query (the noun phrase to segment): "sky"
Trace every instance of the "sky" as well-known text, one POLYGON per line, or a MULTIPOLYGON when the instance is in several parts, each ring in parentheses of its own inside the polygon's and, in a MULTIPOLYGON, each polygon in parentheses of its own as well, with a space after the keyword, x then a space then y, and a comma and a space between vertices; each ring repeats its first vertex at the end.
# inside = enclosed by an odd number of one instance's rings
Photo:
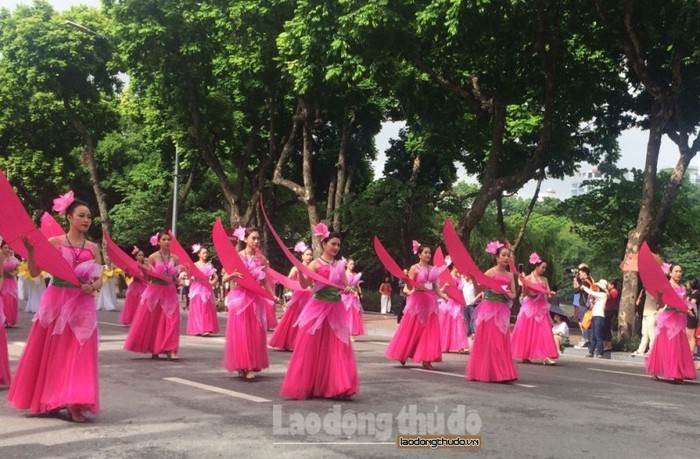
MULTIPOLYGON (((635 168, 643 170, 645 163, 646 147, 648 132, 637 129, 631 129, 622 133, 618 141, 621 152, 621 156, 617 163, 617 167, 629 169, 635 168)), ((398 138, 399 129, 405 124, 397 122, 385 124, 375 140, 379 154, 373 164, 376 177, 381 176, 385 159, 384 151, 388 148, 390 139, 398 138)), ((674 167, 679 157, 677 147, 668 139, 664 138, 660 152, 658 166, 658 170, 674 167)), ((570 190, 572 178, 567 178, 562 180, 544 180, 541 189, 541 193, 548 189, 554 189, 558 198, 565 199, 571 196, 570 190)), ((530 181, 522 188, 518 194, 523 197, 531 197, 535 190, 536 185, 535 181, 530 181)), ((458 174, 459 178, 471 182, 477 182, 474 178, 467 176, 463 169, 458 174)), ((696 156, 689 165, 700 168, 700 158, 696 156)), ((594 166, 583 163, 580 167, 581 171, 591 170, 594 166)))
MULTIPOLYGON (((618 140, 621 151, 621 157, 617 164, 619 167, 629 169, 634 168, 643 169, 645 160, 647 132, 636 129, 632 129, 624 132, 618 140)), ((377 159, 373 164, 376 176, 381 177, 385 160, 384 152, 389 146, 389 140, 398 137, 398 132, 404 123, 390 122, 384 124, 382 129, 375 139, 377 149, 379 153, 377 159)), ((662 144, 659 160, 659 169, 674 167, 678 157, 677 149, 674 144, 665 138, 662 144)), ((544 180, 541 190, 553 189, 559 198, 565 199, 570 196, 571 177, 563 180, 544 180)), ((50 4, 57 10, 65 10, 74 5, 83 4, 95 7, 101 7, 101 0, 49 0, 50 4)), ((12 9, 18 4, 32 4, 32 0, 0 0, 0 6, 12 9)), ((535 182, 531 181, 523 187, 519 194, 524 197, 530 197, 535 191, 535 182)), ((459 175, 462 179, 469 181, 475 181, 462 170, 459 175)), ((700 158, 696 157, 690 165, 700 168, 700 158)), ((582 164, 580 170, 589 170, 594 167, 590 165, 582 164)))

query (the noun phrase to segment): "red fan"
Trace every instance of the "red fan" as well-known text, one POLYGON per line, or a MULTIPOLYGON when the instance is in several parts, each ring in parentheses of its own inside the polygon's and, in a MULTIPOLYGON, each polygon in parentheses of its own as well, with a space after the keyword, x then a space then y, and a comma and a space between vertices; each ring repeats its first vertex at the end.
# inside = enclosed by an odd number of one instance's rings
POLYGON ((333 282, 313 271, 306 266, 285 246, 281 238, 277 233, 271 223, 265 211, 264 204, 261 196, 260 201, 260 205, 262 213, 270 232, 277 242, 280 248, 288 259, 301 273, 319 283, 337 288, 341 290, 345 290, 345 286, 338 283, 333 282))
POLYGON ((411 279, 405 274, 401 268, 391 256, 382 244, 377 236, 375 236, 373 245, 377 256, 385 268, 396 278, 404 280, 411 289, 413 283, 411 279))
POLYGON ((52 215, 45 211, 41 218, 41 226, 40 228, 42 233, 47 239, 52 237, 56 237, 65 234, 63 229, 58 222, 54 219, 52 215))
POLYGON ((505 295, 506 293, 501 284, 497 281, 487 276, 481 271, 473 260, 465 246, 462 243, 454 227, 448 218, 443 227, 443 233, 444 241, 448 251, 451 255, 452 261, 460 272, 470 275, 476 283, 493 291, 505 295))
POLYGON ((146 279, 143 271, 137 262, 127 254, 116 244, 112 240, 107 232, 103 232, 103 237, 105 242, 107 255, 112 262, 129 276, 145 281, 146 279))
POLYGON ((170 249, 172 253, 176 255, 179 259, 180 264, 186 268, 189 274, 205 282, 209 280, 207 276, 203 273, 199 269, 192 260, 189 254, 177 240, 171 230, 168 230, 168 234, 170 235, 171 239, 170 249))
POLYGON ((659 263, 645 241, 640 248, 638 259, 638 268, 644 289, 661 303, 674 308, 684 313, 689 309, 685 302, 674 290, 665 274, 663 272, 659 263))
POLYGON ((23 258, 27 259, 27 252, 22 242, 22 236, 26 236, 35 248, 35 260, 38 267, 48 272, 54 276, 76 286, 81 284, 68 263, 59 252, 35 226, 2 171, 0 171, 0 233, 11 248, 23 258))
POLYGON ((253 277, 228 238, 220 219, 217 219, 212 230, 212 238, 216 252, 225 270, 229 273, 238 272, 244 277, 235 278, 235 282, 240 286, 254 294, 262 296, 267 299, 274 301, 274 297, 261 286, 253 277))
POLYGON ((523 285, 529 290, 533 292, 547 294, 551 292, 545 287, 539 285, 530 281, 524 276, 521 277, 521 273, 517 269, 512 256, 509 261, 509 266, 512 273, 519 278, 523 285))
MULTIPOLYGON (((466 302, 464 296, 458 287, 457 282, 450 273, 448 269, 446 269, 440 273, 440 280, 443 285, 445 285, 445 291, 450 298, 458 304, 462 306, 466 306, 466 302)), ((441 248, 438 246, 433 257, 433 262, 435 266, 439 267, 446 264, 441 248)))
POLYGON ((303 290, 299 282, 292 279, 268 267, 267 270, 268 275, 276 282, 280 284, 290 290, 303 290))

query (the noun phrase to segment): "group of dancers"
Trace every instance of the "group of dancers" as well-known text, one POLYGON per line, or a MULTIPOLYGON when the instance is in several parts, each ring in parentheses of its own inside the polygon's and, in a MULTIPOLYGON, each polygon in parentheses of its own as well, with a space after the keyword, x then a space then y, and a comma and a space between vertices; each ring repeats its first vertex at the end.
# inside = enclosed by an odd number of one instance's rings
MULTIPOLYGON (((233 234, 243 248, 237 252, 228 238, 220 239, 216 224, 212 233, 214 246, 224 265, 221 281, 233 283, 226 299, 228 313, 222 367, 250 381, 269 366, 267 334, 268 322, 276 319, 274 282, 283 283, 293 291, 285 312, 269 342, 271 347, 293 352, 279 394, 289 399, 328 398, 351 398, 359 392, 359 378, 351 338, 364 333, 361 315, 361 274, 354 272, 354 260, 340 257, 342 237, 321 222, 313 230, 320 243, 320 255, 315 258, 312 249, 299 242, 300 261, 286 248, 270 224, 270 231, 293 266, 289 276, 279 276, 259 249, 260 233, 256 228, 240 228, 233 234)), ((464 377, 472 381, 507 382, 518 379, 515 361, 541 360, 547 365, 554 364, 560 352, 554 339, 547 298, 552 294, 545 276, 547 264, 535 253, 530 256, 532 271, 528 276, 516 273, 507 244, 493 240, 486 249, 494 256, 494 266, 484 273, 474 271, 474 264, 450 267, 450 260, 432 266, 433 254, 429 246, 417 244, 415 251, 418 259, 405 276, 406 305, 403 318, 386 351, 386 356, 405 365, 408 359, 420 362, 430 371, 445 351, 468 348, 468 341, 448 318, 458 318, 461 271, 484 291, 475 322, 475 333, 464 377), (520 284, 525 296, 512 334, 510 328, 510 309, 520 284)), ((85 412, 99 413, 99 382, 97 356, 98 334, 94 295, 103 285, 101 251, 86 236, 93 220, 87 204, 77 199, 61 197, 53 209, 65 213, 69 231, 49 239, 44 251, 56 250, 71 270, 55 276, 43 295, 7 396, 10 406, 35 413, 66 409, 72 422, 85 422, 85 412)), ((119 320, 131 326, 123 349, 178 361, 179 357, 180 312, 176 287, 179 275, 184 269, 192 279, 187 333, 205 336, 219 332, 212 284, 218 279, 204 246, 194 245, 195 262, 185 258, 171 232, 161 231, 151 241, 159 248, 149 256, 137 248, 131 259, 105 237, 112 262, 133 276, 119 320)), ((652 374, 674 379, 682 359, 673 326, 675 315, 659 319, 659 334, 647 367, 652 374)), ((43 268, 49 270, 46 253, 35 249, 42 241, 33 233, 20 236, 30 275, 36 278, 43 268)), ((6 385, 10 380, 5 331, 0 329, 0 383, 6 385)), ((11 284, 10 267, 3 243, 3 285, 11 284)), ((472 259, 452 242, 456 257, 472 259)), ((694 371, 680 377, 695 378, 694 371)))

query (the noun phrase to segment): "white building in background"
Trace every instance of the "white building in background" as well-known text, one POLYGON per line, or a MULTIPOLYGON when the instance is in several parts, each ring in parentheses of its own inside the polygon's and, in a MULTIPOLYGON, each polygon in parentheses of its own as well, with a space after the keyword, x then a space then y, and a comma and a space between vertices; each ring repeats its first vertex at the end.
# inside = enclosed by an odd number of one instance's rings
POLYGON ((550 198, 559 199, 556 192, 553 188, 549 188, 542 192, 541 192, 538 198, 539 203, 540 202, 547 198, 550 198))
POLYGON ((688 176, 689 182, 694 185, 700 185, 700 171, 698 167, 696 166, 689 166, 686 171, 686 173, 688 176))
POLYGON ((576 172, 573 177, 573 180, 571 184, 571 196, 577 196, 582 195, 587 193, 591 190, 590 186, 584 184, 584 182, 589 181, 600 180, 604 178, 597 168, 587 170, 581 171, 576 172))

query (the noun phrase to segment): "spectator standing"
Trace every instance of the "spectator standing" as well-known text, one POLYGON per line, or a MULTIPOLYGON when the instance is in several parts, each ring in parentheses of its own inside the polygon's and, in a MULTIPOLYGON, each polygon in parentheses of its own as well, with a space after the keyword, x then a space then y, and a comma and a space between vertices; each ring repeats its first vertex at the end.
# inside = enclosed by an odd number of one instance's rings
POLYGON ((384 282, 380 285, 379 290, 381 297, 381 313, 386 314, 391 311, 391 299, 392 289, 389 277, 385 277, 384 282))

